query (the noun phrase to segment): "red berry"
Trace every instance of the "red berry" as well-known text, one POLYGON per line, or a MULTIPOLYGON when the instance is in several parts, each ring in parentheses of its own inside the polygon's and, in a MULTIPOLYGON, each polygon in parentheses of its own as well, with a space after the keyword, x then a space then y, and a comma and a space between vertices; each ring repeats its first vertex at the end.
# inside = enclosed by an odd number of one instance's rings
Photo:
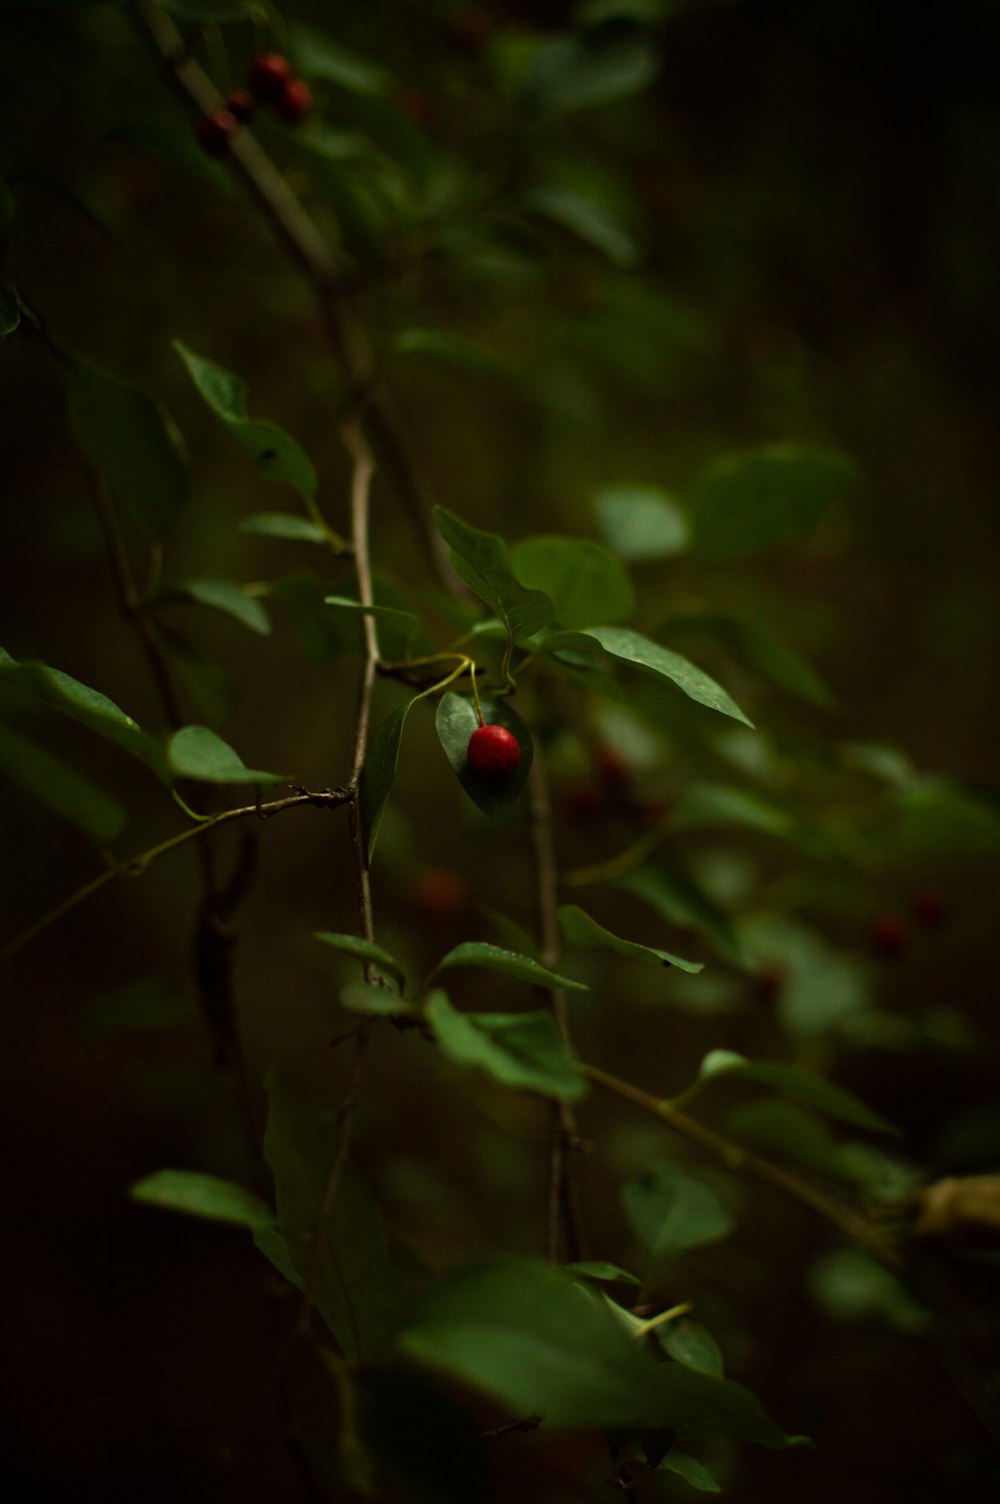
POLYGON ((875 919, 870 927, 869 934, 870 943, 875 953, 884 958, 893 958, 899 955, 904 948, 905 932, 901 921, 895 914, 885 914, 875 919))
POLYGON ((481 777, 490 777, 511 774, 517 767, 521 758, 521 748, 515 736, 502 725, 484 725, 478 727, 471 736, 467 750, 467 760, 470 768, 481 777))
POLYGON ((248 86, 251 93, 256 99, 266 103, 277 105, 281 100, 287 86, 293 75, 293 70, 287 58, 277 53, 257 55, 251 65, 248 76, 248 86))
POLYGON ((248 123, 254 114, 255 106, 254 99, 248 90, 241 89, 232 91, 228 96, 225 102, 226 109, 242 124, 248 123))
POLYGON ((312 93, 308 84, 303 79, 291 78, 287 82, 281 95, 274 103, 275 110, 287 124, 293 126, 298 124, 309 112, 312 106, 312 93))
POLYGON ((609 792, 620 790, 627 781, 629 770, 627 762, 617 747, 609 743, 600 743, 594 750, 594 761, 599 779, 604 789, 609 792))
POLYGON ((426 918, 445 920, 457 917, 464 909, 468 901, 468 887, 464 879, 459 873, 447 868, 427 868, 416 879, 412 894, 414 902, 426 918))
POLYGON ((221 108, 213 111, 200 120, 196 128, 197 140, 204 151, 210 155, 221 156, 228 150, 231 140, 240 128, 240 123, 228 109, 221 108))

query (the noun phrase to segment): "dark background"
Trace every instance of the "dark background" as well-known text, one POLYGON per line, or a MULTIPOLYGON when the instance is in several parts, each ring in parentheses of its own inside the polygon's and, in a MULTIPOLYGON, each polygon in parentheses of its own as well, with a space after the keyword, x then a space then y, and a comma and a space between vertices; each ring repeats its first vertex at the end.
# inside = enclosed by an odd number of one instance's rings
MULTIPOLYGON (((580 134, 618 187, 644 252, 637 272, 596 280, 585 257, 554 250, 540 275, 497 292, 421 271, 398 275, 378 312, 472 331, 519 368, 515 385, 425 365, 391 368, 391 391, 429 497, 512 537, 543 528, 590 533, 593 491, 621 477, 679 489, 716 450, 783 438, 831 443, 854 457, 862 479, 848 512, 809 549, 675 579, 670 588, 758 606, 825 674, 840 704, 833 718, 805 718, 808 732, 903 747, 919 769, 988 784, 996 776, 998 635, 997 384, 1000 122, 995 73, 1000 16, 990 4, 734 3, 676 5, 660 34, 661 71, 642 98, 586 116, 580 134)), ((83 1487, 110 1500, 296 1498, 273 1385, 275 1300, 259 1257, 239 1232, 164 1219, 127 1202, 126 1185, 166 1163, 247 1177, 235 1091, 211 1069, 198 1026, 113 1038, 81 1027, 88 999, 144 970, 184 973, 196 867, 190 849, 83 905, 4 969, 8 1401, 12 1430, 0 1472, 18 1499, 83 1487)), ((252 579, 300 567, 299 553, 234 531, 241 514, 283 505, 246 469, 191 392, 168 344, 176 336, 247 377, 254 412, 286 424, 316 463, 331 498, 347 481, 330 415, 339 393, 309 299, 240 195, 116 145, 107 134, 126 118, 187 119, 121 7, 0 7, 0 72, 8 169, 17 200, 14 281, 57 339, 154 391, 175 413, 195 459, 195 498, 170 549, 169 571, 252 579), (52 184, 70 183, 89 218, 52 184)), ((784 1428, 814 1435, 816 1452, 733 1456, 731 1498, 872 1501, 940 1488, 970 1500, 995 1496, 996 1459, 961 1393, 965 1364, 874 1319, 834 1322, 803 1289, 802 1272, 829 1241, 801 1210, 754 1190, 736 1240, 705 1256, 704 1316, 784 1428)), ((4 646, 92 682, 155 730, 160 710, 114 601, 81 468, 63 419, 60 370, 23 328, 0 353, 4 482, 0 584, 4 646)), ((996 1165, 996 864, 983 856, 945 853, 888 869, 835 929, 847 950, 863 948, 866 922, 930 881, 946 896, 947 922, 875 969, 880 1004, 904 1019, 946 1004, 976 1031, 973 1050, 846 1053, 843 1078, 906 1129, 908 1153, 932 1175, 996 1165), (987 1125, 963 1152, 953 1138, 975 1110, 987 1125)), ((403 1037, 387 1043, 358 1125, 358 1153, 400 1231, 440 1266, 489 1246, 543 1251, 545 1114, 438 1069, 403 1037)), ((275 1058, 305 1091, 336 1091, 332 970, 312 954, 310 932, 355 925, 344 821, 322 812, 273 822, 240 931, 241 1016, 251 1081, 275 1058)), ((384 937, 431 958, 475 930, 472 902, 512 909, 524 853, 454 817, 429 726, 414 726, 378 902, 384 937), (463 870, 471 907, 431 922, 414 907, 414 878, 425 865, 463 870)), ((346 764, 352 695, 350 667, 307 663, 286 628, 261 646, 228 622, 202 619, 198 638, 244 686, 226 735, 258 766, 292 769, 307 784, 339 782, 346 764)), ((392 72, 407 110, 442 150, 498 152, 504 134, 449 5, 370 4, 332 18, 324 5, 293 7, 392 72)), ((3 932, 14 934, 96 870, 83 839, 4 789, 3 932)), ((661 1065, 675 1080, 709 1048, 774 1046, 774 1028, 754 1012, 727 1022, 671 1012, 652 1051, 647 1023, 582 1030, 651 1088, 661 1065)), ((628 1261, 613 1171, 660 1141, 594 1098, 585 1130, 608 1151, 584 1173, 594 1253, 628 1261)), ((424 572, 413 534, 384 494, 373 533, 380 564, 402 580, 424 572)), ((142 774, 114 758, 121 799, 137 811, 124 850, 140 849, 174 830, 170 811, 145 807, 142 774)), ((570 1444, 513 1441, 508 1496, 572 1460, 570 1444)), ((492 34, 567 23, 566 6, 485 6, 492 34)), ((300 1420, 323 1432, 324 1390, 308 1372, 291 1398, 300 1420)), ((70 724, 59 747, 95 772, 112 759, 70 724)), ((975 1305, 995 1299, 989 1270, 944 1277, 975 1305)), ((596 837, 566 828, 567 864, 583 861, 596 837)))

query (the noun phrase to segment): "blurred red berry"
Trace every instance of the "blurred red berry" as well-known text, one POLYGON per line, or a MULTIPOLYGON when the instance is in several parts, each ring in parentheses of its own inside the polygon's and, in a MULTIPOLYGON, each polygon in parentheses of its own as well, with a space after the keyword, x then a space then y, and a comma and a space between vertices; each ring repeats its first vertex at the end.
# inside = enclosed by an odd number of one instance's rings
POLYGON ((219 108, 202 117, 196 127, 196 136, 199 144, 206 153, 213 156, 222 156, 228 149, 231 141, 240 128, 240 123, 228 109, 219 108))
POLYGON ((787 981, 788 975, 787 967, 778 960, 765 960, 759 965, 754 978, 757 992, 762 1002, 768 1003, 774 1001, 781 991, 787 981))
POLYGON ((884 914, 874 919, 869 929, 869 940, 874 953, 886 959, 897 957, 904 949, 905 941, 905 933, 901 920, 895 914, 884 914))
POLYGON ((225 100, 225 107, 240 123, 245 124, 249 122, 255 111, 254 99, 248 90, 241 89, 232 91, 225 100))
POLYGON ((927 930, 937 928, 947 919, 947 906, 943 896, 939 890, 932 888, 921 888, 914 893, 911 902, 911 908, 914 916, 919 925, 927 930))
POLYGON ((429 919, 451 919, 461 914, 468 901, 468 887, 463 877, 453 870, 444 868, 427 868, 419 876, 414 884, 412 896, 414 904, 429 919))
POLYGON ((299 124, 312 109, 312 93, 308 84, 303 79, 293 78, 287 82, 282 94, 275 102, 275 109, 284 122, 292 127, 299 124))
POLYGON ((280 102, 288 84, 293 77, 292 66, 286 57, 279 53, 260 54, 253 60, 248 75, 248 88, 255 99, 275 106, 280 102))
POLYGON ((621 789, 628 779, 629 768, 625 759, 617 747, 609 743, 600 743, 594 750, 594 761, 598 777, 602 786, 606 791, 611 792, 621 789))
POLYGON ((570 823, 587 823, 597 817, 603 810, 603 801, 599 792, 593 785, 587 782, 579 782, 570 785, 562 794, 559 801, 562 814, 570 823))

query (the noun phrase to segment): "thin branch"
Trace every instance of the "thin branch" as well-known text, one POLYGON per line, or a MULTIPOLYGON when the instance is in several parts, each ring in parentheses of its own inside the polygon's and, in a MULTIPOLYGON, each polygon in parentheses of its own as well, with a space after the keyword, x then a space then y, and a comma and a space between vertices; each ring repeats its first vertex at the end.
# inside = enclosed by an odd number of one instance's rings
POLYGON ((31 941, 90 896, 119 877, 141 875, 154 860, 187 842, 200 838, 221 825, 253 816, 265 819, 291 808, 309 805, 320 808, 335 807, 350 803, 350 790, 336 789, 323 791, 300 791, 276 800, 228 810, 201 818, 198 823, 145 851, 115 864, 76 890, 23 931, 0 952, 0 962, 9 959, 31 941))
MULTIPOLYGON (((583 1228, 574 1160, 580 1143, 574 1109, 570 1102, 554 1103, 549 1172, 549 1191, 547 1243, 550 1261, 558 1263, 561 1229, 564 1233, 569 1260, 575 1262, 583 1258, 583 1228)), ((557 919, 558 873, 554 843, 551 799, 543 763, 540 757, 535 757, 529 777, 530 795, 530 826, 535 869, 537 899, 542 940, 542 962, 550 971, 558 968, 561 951, 557 919)), ((548 989, 551 1010, 566 1044, 570 1042, 568 1008, 565 990, 557 986, 548 989)))
POLYGON ((903 1260, 891 1242, 867 1219, 814 1183, 745 1149, 740 1145, 676 1109, 671 1102, 657 1097, 596 1067, 582 1064, 578 1068, 586 1078, 627 1100, 711 1153, 732 1171, 746 1173, 763 1182, 774 1186, 820 1215, 894 1272, 902 1267, 903 1260))
MULTIPOLYGON (((314 292, 330 347, 344 370, 352 396, 365 394, 366 420, 376 446, 383 455, 403 507, 419 535, 421 543, 441 585, 452 594, 463 593, 449 563, 450 554, 432 524, 405 447, 387 410, 372 396, 372 360, 355 318, 351 266, 343 256, 333 253, 310 215, 289 187, 288 182, 248 130, 241 130, 229 144, 228 158, 288 256, 314 292)), ((202 116, 221 106, 222 96, 186 46, 182 35, 161 8, 147 0, 135 0, 134 11, 180 91, 202 116)))

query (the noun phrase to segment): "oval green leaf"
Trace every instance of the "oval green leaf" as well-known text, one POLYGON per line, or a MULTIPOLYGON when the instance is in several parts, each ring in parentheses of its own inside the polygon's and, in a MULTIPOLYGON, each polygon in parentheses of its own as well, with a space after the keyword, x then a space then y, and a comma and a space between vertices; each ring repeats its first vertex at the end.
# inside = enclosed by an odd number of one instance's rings
POLYGON ((212 783, 250 783, 271 784, 284 781, 284 776, 246 767, 236 751, 214 732, 203 726, 193 725, 182 728, 171 737, 167 747, 167 759, 177 776, 212 783))
POLYGON ((521 747, 521 759, 513 773, 488 778, 480 776, 469 767, 467 759, 468 742, 479 723, 472 699, 449 691, 441 696, 436 715, 436 729, 441 744, 466 793, 485 814, 494 817, 506 812, 518 802, 527 781, 533 758, 533 743, 526 725, 507 699, 481 695, 481 705, 485 723, 501 725, 513 734, 521 747))
POLYGON ((693 1249, 719 1241, 731 1233, 735 1223, 709 1186, 679 1170, 671 1161, 657 1161, 623 1187, 622 1198, 633 1233, 644 1250, 657 1265, 693 1249))
POLYGON ((568 630, 604 622, 617 622, 631 615, 635 604, 631 583, 620 559, 602 544, 587 539, 541 535, 514 544, 511 553, 512 564, 523 585, 541 590, 552 600, 558 621, 568 630))
POLYGON ((555 973, 530 956, 510 951, 487 942, 464 942, 452 950, 435 966, 432 976, 442 970, 459 966, 474 966, 487 968, 532 984, 576 990, 587 990, 586 985, 555 973))
POLYGON ((694 974, 703 970, 702 963, 694 963, 661 949, 626 940, 607 930, 580 907, 573 905, 563 905, 559 911, 559 924, 568 945, 583 948, 602 947, 628 958, 640 958, 655 961, 659 964, 676 967, 685 972, 694 974))
POLYGON ((548 1010, 514 1014, 463 1014, 453 1008, 444 992, 438 988, 427 998, 426 1019, 445 1055, 460 1065, 483 1068, 499 1085, 567 1101, 577 1100, 585 1094, 586 1084, 576 1069, 574 1060, 552 1013, 548 1010))
POLYGON ((365 961, 370 961, 397 981, 401 989, 406 989, 406 973, 401 964, 387 951, 374 942, 358 936, 343 933, 317 932, 314 938, 344 953, 365 961))
POLYGON ((249 1191, 228 1181, 200 1172, 164 1169, 132 1185, 129 1194, 134 1201, 206 1220, 233 1223, 252 1229, 273 1226, 276 1219, 273 1210, 249 1191))
POLYGON ((867 1106, 851 1093, 820 1077, 778 1061, 750 1059, 726 1050, 716 1050, 708 1054, 702 1062, 697 1082, 704 1083, 724 1077, 748 1080, 765 1086, 798 1103, 855 1126, 898 1136, 899 1130, 867 1106))

